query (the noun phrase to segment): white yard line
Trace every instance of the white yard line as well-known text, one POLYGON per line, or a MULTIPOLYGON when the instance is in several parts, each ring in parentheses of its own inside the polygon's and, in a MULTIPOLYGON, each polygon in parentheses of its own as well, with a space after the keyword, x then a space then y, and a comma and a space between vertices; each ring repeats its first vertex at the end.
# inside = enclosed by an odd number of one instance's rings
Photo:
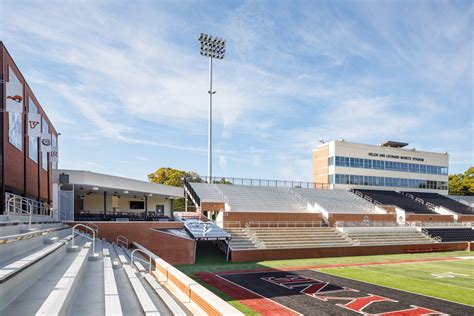
POLYGON ((414 280, 427 283, 433 283, 445 286, 447 286, 459 288, 466 290, 473 291, 474 293, 474 289, 472 288, 465 287, 456 285, 448 284, 439 282, 431 281, 410 277, 403 276, 395 274, 385 273, 368 269, 367 269, 360 267, 355 267, 358 269, 380 274, 389 276, 393 277, 397 277, 402 278, 414 280))

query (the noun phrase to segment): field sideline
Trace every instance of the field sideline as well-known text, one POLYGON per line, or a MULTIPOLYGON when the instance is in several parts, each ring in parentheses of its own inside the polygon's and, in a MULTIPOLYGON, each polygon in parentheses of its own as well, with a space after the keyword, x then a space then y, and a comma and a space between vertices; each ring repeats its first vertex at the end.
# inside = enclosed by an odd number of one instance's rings
POLYGON ((281 270, 310 269, 332 275, 369 283, 458 303, 474 306, 474 260, 449 260, 450 258, 459 257, 474 256, 473 252, 464 251, 458 252, 449 252, 369 256, 351 257, 325 258, 283 260, 239 263, 225 262, 222 256, 213 251, 206 252, 206 249, 201 249, 201 254, 194 265, 182 265, 176 267, 184 272, 243 312, 248 315, 260 315, 240 301, 204 282, 196 276, 203 272, 220 273, 236 272, 244 270, 281 270), (424 262, 412 262, 396 263, 402 261, 426 261, 424 262), (339 265, 350 265, 344 267, 339 265), (434 276, 430 274, 439 274, 434 276))

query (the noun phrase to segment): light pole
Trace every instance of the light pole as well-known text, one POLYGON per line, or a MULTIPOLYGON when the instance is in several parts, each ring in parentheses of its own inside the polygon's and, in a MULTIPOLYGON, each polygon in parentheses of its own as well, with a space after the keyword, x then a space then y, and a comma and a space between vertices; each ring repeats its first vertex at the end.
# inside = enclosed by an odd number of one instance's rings
POLYGON ((212 184, 212 96, 217 92, 212 89, 212 70, 213 58, 223 59, 225 55, 225 39, 220 38, 211 36, 207 34, 201 33, 199 39, 201 46, 200 51, 201 55, 209 58, 209 91, 208 89, 209 97, 209 111, 208 134, 208 182, 212 184))

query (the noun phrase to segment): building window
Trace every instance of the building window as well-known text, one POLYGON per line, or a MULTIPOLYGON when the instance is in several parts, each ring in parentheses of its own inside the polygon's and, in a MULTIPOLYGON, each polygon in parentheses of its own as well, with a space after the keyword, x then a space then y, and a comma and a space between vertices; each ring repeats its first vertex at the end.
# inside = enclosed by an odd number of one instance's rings
POLYGON ((367 169, 372 169, 372 160, 370 159, 364 159, 363 167, 367 169))
MULTIPOLYGON (((38 137, 28 137, 29 141, 29 145, 28 154, 29 158, 36 163, 38 162, 38 137)), ((37 106, 31 98, 29 98, 28 106, 29 108, 29 113, 38 113, 38 108, 37 106)))
POLYGON ((364 164, 364 159, 358 158, 350 158, 350 166, 356 168, 363 168, 364 164))
POLYGON ((334 163, 335 157, 329 157, 328 160, 328 165, 330 166, 334 165, 334 163))
POLYGON ((328 183, 330 184, 334 184, 335 182, 335 176, 336 175, 332 174, 330 175, 329 175, 328 179, 328 183))
POLYGON ((384 170, 384 161, 377 160, 373 160, 373 169, 384 170))
MULTIPOLYGON (((21 151, 22 149, 23 130, 22 125, 22 118, 23 114, 15 112, 9 112, 8 115, 8 142, 21 151)), ((10 89, 14 89, 11 92, 12 95, 20 94, 23 98, 23 86, 20 82, 11 68, 8 68, 9 74, 9 84, 10 89)), ((21 100, 21 105, 23 108, 23 100, 21 100)), ((10 95, 9 92, 8 90, 6 94, 10 95)), ((7 102, 12 100, 7 100, 7 102)))
POLYGON ((350 184, 361 185, 365 184, 364 183, 364 179, 363 178, 365 177, 356 175, 351 175, 350 178, 350 184))

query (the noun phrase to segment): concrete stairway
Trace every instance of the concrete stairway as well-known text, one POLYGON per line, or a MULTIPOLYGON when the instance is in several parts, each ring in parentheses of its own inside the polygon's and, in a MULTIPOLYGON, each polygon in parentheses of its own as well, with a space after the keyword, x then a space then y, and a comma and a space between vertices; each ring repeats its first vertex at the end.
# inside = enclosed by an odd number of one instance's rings
POLYGON ((3 254, 0 263, 0 315, 133 315, 187 315, 192 314, 151 275, 147 273, 148 264, 131 265, 129 251, 99 239, 95 239, 95 255, 93 254, 92 243, 87 237, 75 236, 75 248, 71 248, 71 229, 61 229, 57 230, 46 231, 42 234, 37 234, 27 239, 16 239, 10 235, 4 238, 9 242, 0 243, 0 254, 3 254), (24 248, 26 240, 30 243, 24 248))
POLYGON ((230 248, 233 250, 241 250, 254 249, 258 248, 258 247, 248 234, 248 233, 245 229, 239 228, 226 228, 225 230, 229 233, 231 234, 232 238, 230 244, 230 248))

